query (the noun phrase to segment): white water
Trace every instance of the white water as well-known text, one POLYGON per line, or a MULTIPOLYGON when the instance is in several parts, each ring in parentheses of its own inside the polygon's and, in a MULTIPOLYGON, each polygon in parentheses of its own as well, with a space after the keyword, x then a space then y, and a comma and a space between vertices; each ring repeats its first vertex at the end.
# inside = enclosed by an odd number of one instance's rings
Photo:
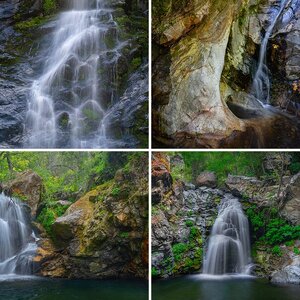
POLYGON ((203 273, 207 275, 220 275, 237 274, 244 275, 249 274, 251 264, 250 243, 248 219, 244 214, 240 203, 237 198, 235 198, 230 194, 225 194, 225 195, 220 205, 218 216, 213 226, 211 234, 208 242, 208 246, 204 262, 203 273))
POLYGON ((252 91, 253 95, 263 107, 269 104, 270 94, 270 85, 269 70, 267 66, 266 54, 268 42, 272 34, 274 28, 286 5, 289 0, 281 0, 279 8, 275 12, 271 22, 266 32, 261 44, 259 56, 258 66, 253 80, 252 91))
POLYGON ((17 199, 8 197, 3 194, 0 194, 0 276, 2 281, 5 278, 11 278, 18 275, 30 275, 33 271, 33 265, 32 261, 37 248, 36 239, 34 233, 30 227, 28 219, 21 204, 17 199))
MULTIPOLYGON (((112 10, 106 8, 105 0, 90 1, 86 0, 69 0, 71 10, 62 13, 58 21, 43 69, 42 75, 33 82, 30 91, 25 133, 27 137, 27 146, 33 148, 52 148, 56 147, 91 148, 98 147, 105 148, 109 138, 106 133, 105 118, 105 105, 100 94, 102 80, 101 76, 109 76, 101 73, 99 68, 104 64, 112 64, 111 77, 115 77, 115 70, 114 63, 119 57, 118 51, 124 43, 119 42, 117 38, 117 26, 113 19, 112 10), (109 56, 105 41, 108 37, 114 46, 109 56)), ((115 95, 112 90, 110 103, 114 102, 115 95)), ((114 83, 112 78, 112 86, 114 83)))

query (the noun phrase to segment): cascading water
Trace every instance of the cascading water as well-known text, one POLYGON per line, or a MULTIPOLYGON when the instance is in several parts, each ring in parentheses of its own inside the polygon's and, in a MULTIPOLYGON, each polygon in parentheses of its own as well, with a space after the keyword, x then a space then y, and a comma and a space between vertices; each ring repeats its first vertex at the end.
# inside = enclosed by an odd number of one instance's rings
POLYGON ((275 10, 271 11, 273 17, 272 18, 269 26, 266 31, 263 39, 261 44, 259 56, 258 65, 253 81, 252 90, 252 94, 263 107, 269 103, 270 93, 270 87, 269 70, 267 66, 266 58, 266 54, 268 42, 270 38, 274 28, 278 20, 285 8, 287 3, 290 0, 281 0, 279 8, 275 10))
POLYGON ((29 224, 29 218, 26 214, 22 205, 17 199, 8 197, 3 194, 0 194, 0 276, 2 277, 8 275, 29 275, 33 273, 33 257, 37 249, 36 238, 29 224))
POLYGON ((225 194, 225 195, 220 205, 218 216, 213 226, 211 234, 209 239, 208 246, 204 262, 203 273, 213 275, 236 274, 248 274, 249 272, 251 260, 250 249, 249 226, 247 218, 243 212, 242 207, 237 198, 235 198, 230 194, 225 194))
POLYGON ((42 75, 33 82, 28 98, 29 100, 25 133, 27 137, 26 146, 33 148, 50 148, 57 147, 92 148, 96 147, 101 148, 106 147, 109 140, 106 134, 106 128, 104 119, 105 111, 115 100, 115 73, 120 49, 127 43, 118 41, 117 24, 113 19, 112 10, 106 7, 105 0, 90 1, 86 0, 69 0, 70 10, 62 13, 59 19, 48 52, 42 56, 47 57, 44 66, 42 75), (103 76, 110 76, 109 81, 111 86, 109 90, 105 85, 103 76), (107 100, 101 99, 104 93, 107 100), (111 103, 106 103, 109 97, 111 103))

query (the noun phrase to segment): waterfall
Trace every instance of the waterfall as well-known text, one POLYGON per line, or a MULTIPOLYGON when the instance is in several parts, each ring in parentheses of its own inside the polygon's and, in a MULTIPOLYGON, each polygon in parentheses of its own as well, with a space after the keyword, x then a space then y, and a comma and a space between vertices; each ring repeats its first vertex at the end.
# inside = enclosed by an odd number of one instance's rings
POLYGON ((33 257, 37 249, 36 238, 30 226, 29 216, 27 216, 21 203, 17 199, 8 197, 2 193, 0 196, 0 276, 16 274, 23 275, 28 275, 33 273, 33 257))
POLYGON ((250 249, 249 226, 247 218, 243 212, 242 207, 237 198, 235 198, 230 194, 225 194, 219 207, 218 216, 213 226, 209 239, 207 251, 204 261, 203 273, 206 274, 216 275, 231 274, 248 274, 251 261, 250 249))
POLYGON ((25 128, 26 146, 32 148, 60 148, 64 147, 83 148, 105 148, 110 140, 106 133, 105 118, 104 118, 107 107, 114 103, 116 97, 115 84, 117 62, 120 55, 119 51, 127 42, 119 42, 117 35, 117 24, 113 19, 112 10, 106 7, 104 0, 91 1, 87 0, 69 0, 70 10, 61 13, 54 31, 51 43, 40 58, 44 60, 41 76, 33 81, 28 97, 28 108, 25 128), (105 79, 111 86, 105 86, 105 79))
POLYGON ((274 12, 274 16, 272 15, 271 22, 265 33, 264 37, 261 44, 257 69, 253 80, 252 91, 253 96, 257 99, 262 106, 263 106, 269 103, 270 93, 270 87, 269 70, 267 66, 267 62, 266 55, 268 42, 275 26, 286 5, 289 0, 280 0, 280 5, 278 9, 274 12))

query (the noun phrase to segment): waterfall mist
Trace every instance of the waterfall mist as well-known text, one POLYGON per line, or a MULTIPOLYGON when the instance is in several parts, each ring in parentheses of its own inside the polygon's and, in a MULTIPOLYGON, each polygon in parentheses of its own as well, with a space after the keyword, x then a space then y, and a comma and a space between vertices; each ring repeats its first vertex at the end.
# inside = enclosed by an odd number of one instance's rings
POLYGON ((269 70, 267 66, 267 58, 266 58, 268 42, 272 34, 274 28, 285 7, 289 0, 281 0, 280 5, 276 11, 272 13, 274 15, 266 31, 261 43, 258 64, 258 66, 254 76, 251 92, 253 95, 260 103, 263 106, 269 103, 270 95, 270 85, 269 70))
POLYGON ((69 10, 61 13, 54 31, 51 43, 44 56, 43 72, 32 84, 28 97, 28 108, 25 128, 26 146, 32 148, 63 148, 67 147, 78 148, 101 148, 108 147, 109 143, 113 143, 106 131, 106 124, 105 115, 108 107, 116 101, 116 65, 120 55, 119 50, 127 43, 118 41, 117 24, 113 19, 112 10, 107 7, 104 0, 91 1, 73 0, 69 2, 69 10), (105 86, 105 80, 110 83, 110 87, 105 86), (111 45, 109 50, 107 44, 111 45))
POLYGON ((208 246, 204 262, 203 273, 206 274, 216 275, 231 274, 248 274, 251 261, 250 246, 249 227, 248 220, 243 211, 242 207, 237 198, 235 198, 230 194, 225 194, 219 208, 218 216, 212 228, 208 243, 208 246))
POLYGON ((0 275, 10 275, 14 274, 23 275, 29 275, 33 273, 33 257, 37 249, 36 238, 30 226, 30 222, 29 217, 26 213, 22 204, 17 199, 5 196, 4 194, 0 194, 0 275))

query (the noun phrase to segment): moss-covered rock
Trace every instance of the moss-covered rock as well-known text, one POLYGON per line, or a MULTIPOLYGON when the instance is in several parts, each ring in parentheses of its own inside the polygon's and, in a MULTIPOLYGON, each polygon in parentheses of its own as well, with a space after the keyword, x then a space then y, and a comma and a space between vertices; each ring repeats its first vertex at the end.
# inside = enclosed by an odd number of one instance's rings
POLYGON ((148 238, 148 192, 147 155, 142 153, 132 158, 124 168, 117 171, 114 179, 105 182, 97 186, 71 205, 66 211, 64 215, 56 219, 52 227, 52 240, 55 246, 54 254, 43 261, 40 273, 44 276, 78 278, 92 278, 125 277, 131 276, 142 278, 146 278, 148 274, 147 262, 148 252, 147 242, 148 238))

